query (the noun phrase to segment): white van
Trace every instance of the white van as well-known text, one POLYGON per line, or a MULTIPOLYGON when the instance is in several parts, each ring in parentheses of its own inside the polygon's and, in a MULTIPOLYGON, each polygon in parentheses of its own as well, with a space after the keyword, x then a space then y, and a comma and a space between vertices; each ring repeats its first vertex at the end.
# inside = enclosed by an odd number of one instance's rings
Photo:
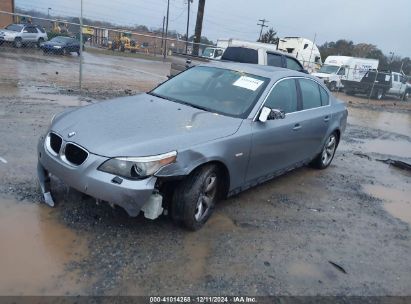
POLYGON ((374 70, 378 69, 379 61, 374 59, 360 58, 345 56, 328 56, 325 61, 324 64, 318 72, 311 74, 321 79, 327 86, 331 91, 335 91, 343 88, 344 87, 341 81, 342 79, 350 81, 354 81, 359 82, 364 76, 369 69, 374 70))
POLYGON ((315 43, 308 39, 301 37, 287 37, 279 39, 278 50, 294 55, 299 61, 303 63, 304 68, 311 73, 315 72, 321 67, 322 63, 321 55, 319 50, 315 43))

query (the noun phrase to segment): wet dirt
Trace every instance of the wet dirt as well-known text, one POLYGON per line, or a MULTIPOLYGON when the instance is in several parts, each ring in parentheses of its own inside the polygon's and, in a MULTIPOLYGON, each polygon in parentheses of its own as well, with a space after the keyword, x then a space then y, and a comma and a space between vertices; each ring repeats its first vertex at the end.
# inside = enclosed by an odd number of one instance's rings
POLYGON ((2 196, 0 200, 0 242, 1 246, 0 255, 0 295, 57 295, 78 293, 83 287, 76 275, 65 271, 65 265, 72 260, 79 260, 88 254, 84 238, 80 237, 73 231, 58 222, 53 215, 54 211, 42 208, 36 203, 24 201, 20 201, 2 196))
POLYGON ((136 295, 170 294, 285 295, 410 295, 411 273, 411 231, 406 208, 411 187, 411 174, 375 160, 395 157, 411 163, 410 156, 405 153, 411 141, 409 129, 411 103, 394 104, 392 100, 385 105, 343 95, 352 115, 332 165, 326 170, 319 171, 304 167, 219 203, 214 215, 203 229, 193 233, 176 226, 166 216, 152 222, 142 217, 129 218, 123 210, 103 204, 96 205, 95 200, 69 189, 53 178, 53 194, 58 205, 53 209, 38 203, 41 199, 36 180, 36 146, 39 135, 45 132, 53 115, 69 107, 80 106, 112 97, 129 95, 158 84, 165 68, 161 62, 152 63, 141 60, 91 54, 88 59, 90 71, 99 77, 87 81, 86 96, 80 97, 67 76, 75 74, 76 57, 47 56, 48 63, 37 61, 39 54, 24 54, 24 60, 16 53, 0 59, 0 65, 21 71, 0 74, 0 155, 7 163, 0 161, 0 245, 10 249, 7 253, 0 251, 0 266, 7 270, 6 275, 0 271, 0 295, 19 293, 37 294, 136 295), (347 273, 343 273, 331 265, 329 260, 343 266, 347 273), (42 270, 38 281, 25 279, 42 270), (11 259, 22 266, 5 265, 7 259, 11 259), (62 69, 56 78, 51 72, 61 65, 62 69), (127 64, 136 69, 116 69, 127 64), (26 258, 31 249, 35 258, 26 258), (159 74, 159 78, 153 77, 147 73, 159 74), (32 63, 37 64, 36 70, 32 70, 32 63), (109 64, 99 68, 100 63, 109 64))

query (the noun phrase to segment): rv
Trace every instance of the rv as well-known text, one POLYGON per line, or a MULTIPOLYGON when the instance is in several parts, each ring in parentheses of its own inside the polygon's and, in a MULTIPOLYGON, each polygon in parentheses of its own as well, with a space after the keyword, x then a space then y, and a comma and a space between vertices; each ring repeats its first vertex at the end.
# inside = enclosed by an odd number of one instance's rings
POLYGON ((339 90, 343 88, 342 79, 350 81, 354 81, 359 82, 364 76, 367 71, 371 69, 378 69, 379 61, 374 59, 360 58, 351 57, 347 56, 328 56, 325 61, 324 64, 318 72, 311 74, 321 79, 331 91, 335 91, 339 90))
POLYGON ((294 55, 299 61, 303 63, 305 69, 311 73, 316 71, 320 68, 322 64, 321 55, 317 46, 311 41, 305 38, 299 37, 287 37, 279 39, 278 50, 294 55))

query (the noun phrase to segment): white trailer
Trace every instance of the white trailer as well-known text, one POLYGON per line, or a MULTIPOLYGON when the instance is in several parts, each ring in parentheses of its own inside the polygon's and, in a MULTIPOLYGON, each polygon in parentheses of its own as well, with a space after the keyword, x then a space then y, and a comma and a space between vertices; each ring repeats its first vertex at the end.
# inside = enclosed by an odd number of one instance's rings
POLYGON ((278 50, 292 54, 301 62, 302 62, 305 69, 311 73, 317 71, 321 67, 322 63, 321 55, 319 50, 315 43, 308 39, 301 37, 287 37, 279 39, 278 50))

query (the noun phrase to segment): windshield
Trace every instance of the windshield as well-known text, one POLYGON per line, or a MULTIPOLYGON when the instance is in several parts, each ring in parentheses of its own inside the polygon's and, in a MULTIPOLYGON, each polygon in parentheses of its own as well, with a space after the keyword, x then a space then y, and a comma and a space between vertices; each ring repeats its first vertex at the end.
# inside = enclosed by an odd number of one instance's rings
POLYGON ((150 94, 173 101, 212 112, 235 117, 246 118, 249 113, 269 82, 268 78, 236 71, 212 67, 201 66, 192 68, 176 76, 153 90, 150 94))
POLYGON ((18 32, 22 32, 20 31, 24 28, 23 27, 22 25, 14 24, 10 24, 12 25, 8 25, 6 28, 6 30, 7 30, 18 32))
POLYGON ((332 74, 336 74, 339 68, 339 66, 327 65, 323 65, 319 71, 319 73, 332 74))
POLYGON ((203 53, 202 56, 205 57, 209 57, 209 58, 213 57, 214 50, 210 48, 206 48, 203 53))
POLYGON ((65 43, 70 41, 71 39, 72 38, 62 37, 56 37, 50 40, 51 42, 60 43, 65 43))

